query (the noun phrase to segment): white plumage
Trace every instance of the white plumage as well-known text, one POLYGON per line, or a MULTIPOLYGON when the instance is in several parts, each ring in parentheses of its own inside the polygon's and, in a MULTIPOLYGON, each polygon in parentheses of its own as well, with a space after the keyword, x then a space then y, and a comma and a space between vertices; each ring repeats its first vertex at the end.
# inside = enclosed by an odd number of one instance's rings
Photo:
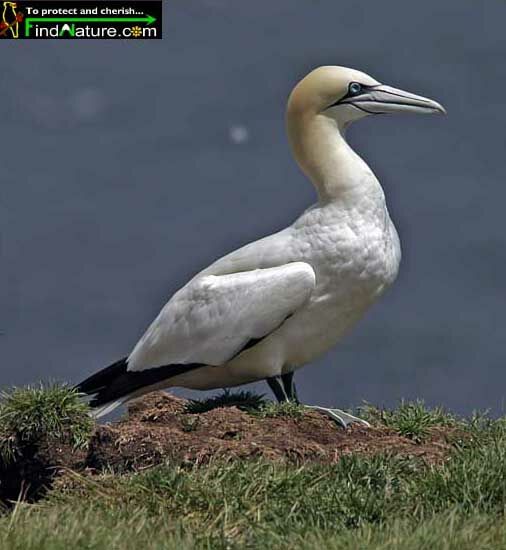
MULTIPOLYGON (((288 263, 275 267, 257 269, 252 263, 250 270, 237 273, 199 275, 176 294, 164 308, 132 352, 128 361, 130 371, 143 370, 149 365, 160 366, 175 363, 199 363, 219 367, 238 354, 249 340, 261 338, 276 331, 290 315, 302 308, 315 289, 315 274, 310 265, 300 262, 288 263)), ((219 273, 219 268, 210 272, 219 273)))
MULTIPOLYGON (((296 86, 289 99, 287 111, 287 132, 295 158, 317 190, 318 202, 309 208, 288 228, 245 246, 220 259, 197 275, 171 298, 128 356, 125 370, 133 375, 163 367, 164 379, 151 376, 145 384, 124 395, 114 395, 114 401, 122 402, 157 387, 180 386, 197 389, 228 387, 263 379, 272 379, 289 373, 310 362, 336 344, 395 279, 401 256, 398 236, 389 215, 381 185, 369 167, 350 147, 344 136, 349 123, 370 114, 399 111, 431 113, 445 111, 436 102, 382 85, 364 73, 340 67, 322 67, 312 72, 296 86), (185 371, 181 364, 202 365, 185 371), (170 364, 178 368, 171 376, 170 364)), ((104 412, 112 408, 105 398, 94 403, 104 412)), ((88 393, 99 395, 101 390, 85 382, 83 386, 88 393)))

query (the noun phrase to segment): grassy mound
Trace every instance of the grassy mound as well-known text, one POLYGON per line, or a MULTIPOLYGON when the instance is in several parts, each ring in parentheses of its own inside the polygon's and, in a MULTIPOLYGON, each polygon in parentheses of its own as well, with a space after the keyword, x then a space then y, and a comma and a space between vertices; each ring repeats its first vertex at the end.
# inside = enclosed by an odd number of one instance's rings
POLYGON ((231 394, 195 404, 157 393, 132 406, 129 418, 112 425, 93 428, 84 405, 70 388, 54 386, 9 392, 0 406, 0 428, 2 448, 11 448, 2 458, 10 476, 22 466, 25 482, 32 473, 25 458, 40 460, 42 449, 51 449, 52 459, 59 458, 49 470, 64 466, 49 491, 40 495, 36 505, 20 499, 0 516, 0 548, 7 550, 100 549, 160 549, 325 548, 339 550, 400 549, 485 550, 506 548, 506 421, 477 416, 467 421, 439 409, 428 409, 420 402, 400 404, 394 411, 365 406, 358 413, 374 425, 343 430, 321 415, 295 406, 278 406, 246 394, 231 394), (290 459, 295 448, 301 450, 296 460, 290 459), (61 457, 81 456, 68 463, 61 457), (267 454, 258 453, 259 448, 270 448, 267 454))
POLYGON ((37 506, 19 503, 13 515, 0 519, 0 546, 5 549, 34 550, 54 548, 100 549, 225 548, 245 548, 416 549, 471 549, 504 548, 506 529, 504 506, 506 499, 506 436, 502 427, 488 432, 486 445, 473 445, 460 450, 444 465, 430 468, 418 458, 401 458, 384 455, 371 457, 349 456, 332 465, 309 465, 298 467, 269 462, 242 461, 213 463, 204 468, 195 466, 188 468, 167 464, 142 473, 120 476, 105 474, 93 477, 70 474, 37 506))
POLYGON ((0 503, 19 498, 37 498, 43 494, 60 467, 76 467, 81 460, 90 439, 94 424, 88 413, 88 407, 81 400, 79 394, 67 386, 54 384, 46 386, 16 388, 0 394, 0 503))
POLYGON ((80 399, 79 394, 69 387, 55 384, 47 386, 41 384, 37 387, 15 388, 9 391, 0 392, 0 459, 5 465, 13 462, 27 447, 31 447, 41 440, 50 439, 66 439, 77 448, 87 446, 93 425, 93 421, 88 414, 88 407, 80 399))

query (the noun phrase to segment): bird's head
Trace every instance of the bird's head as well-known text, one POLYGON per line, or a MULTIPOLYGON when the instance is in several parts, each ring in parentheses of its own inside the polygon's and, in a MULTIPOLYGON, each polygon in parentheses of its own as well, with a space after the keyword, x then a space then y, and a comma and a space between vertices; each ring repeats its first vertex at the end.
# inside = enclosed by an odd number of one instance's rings
POLYGON ((338 66, 323 66, 314 70, 298 83, 291 93, 288 104, 288 116, 303 117, 321 115, 334 119, 341 128, 346 127, 349 123, 369 115, 397 113, 444 114, 446 110, 438 103, 430 99, 382 84, 370 76, 360 71, 338 66))

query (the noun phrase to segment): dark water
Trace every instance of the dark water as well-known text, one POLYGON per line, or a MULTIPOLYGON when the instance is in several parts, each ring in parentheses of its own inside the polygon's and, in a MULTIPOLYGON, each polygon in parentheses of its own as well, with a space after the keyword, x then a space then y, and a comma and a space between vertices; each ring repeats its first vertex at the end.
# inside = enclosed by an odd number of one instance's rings
POLYGON ((504 337, 506 320, 505 151, 505 2, 497 0, 479 4, 475 0, 427 1, 420 10, 398 0, 379 3, 292 0, 249 4, 210 0, 206 2, 166 2, 164 40, 149 42, 2 42, 0 101, 1 149, 0 211, 1 255, 0 316, 1 384, 23 384, 50 377, 75 381, 128 352, 169 295, 205 264, 235 247, 284 226, 314 200, 313 190, 294 165, 284 137, 283 114, 285 99, 295 81, 317 64, 341 64, 364 70, 386 83, 438 99, 448 108, 449 117, 376 117, 355 125, 350 139, 382 180, 402 241, 404 258, 398 283, 340 347, 297 375, 301 395, 307 402, 347 405, 365 400, 392 405, 399 399, 419 397, 465 412, 484 407, 501 413, 506 379, 504 337))

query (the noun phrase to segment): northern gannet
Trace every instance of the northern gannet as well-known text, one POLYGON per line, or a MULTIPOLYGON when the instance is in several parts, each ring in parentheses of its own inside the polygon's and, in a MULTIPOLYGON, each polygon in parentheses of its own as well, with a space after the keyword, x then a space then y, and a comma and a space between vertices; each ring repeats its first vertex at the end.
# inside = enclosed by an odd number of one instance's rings
MULTIPOLYGON (((293 373, 334 346, 396 278, 401 257, 399 238, 388 212, 382 187, 370 168, 352 149, 344 136, 349 124, 366 116, 390 113, 445 113, 443 107, 435 101, 384 85, 362 72, 338 66, 323 66, 314 70, 297 84, 287 100, 286 125, 289 142, 297 163, 316 188, 319 199, 286 229, 251 243, 221 258, 199 273, 173 295, 127 357, 93 375, 77 386, 78 390, 93 397, 90 402, 98 418, 121 404, 156 389, 176 386, 201 390, 230 387, 261 380, 267 380, 277 400, 297 400, 293 373)), ((365 422, 340 410, 315 407, 345 426, 352 422, 365 422)))

